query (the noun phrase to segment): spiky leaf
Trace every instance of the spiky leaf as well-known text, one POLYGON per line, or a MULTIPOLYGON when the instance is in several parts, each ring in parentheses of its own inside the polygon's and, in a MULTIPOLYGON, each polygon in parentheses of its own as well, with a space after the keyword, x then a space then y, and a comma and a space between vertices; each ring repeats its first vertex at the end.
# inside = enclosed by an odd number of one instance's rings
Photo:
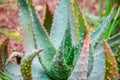
POLYGON ((42 50, 43 52, 43 49, 39 49, 37 50, 36 50, 30 53, 26 53, 26 55, 22 58, 20 66, 21 66, 21 72, 24 79, 25 80, 33 80, 32 75, 32 62, 36 55, 38 55, 42 50))
POLYGON ((111 47, 114 46, 114 45, 119 43, 120 41, 120 33, 119 33, 114 36, 108 39, 107 42, 111 47))
POLYGON ((87 76, 89 76, 93 68, 94 62, 93 64, 94 60, 93 56, 94 52, 94 49, 91 43, 90 46, 89 54, 88 67, 88 71, 87 76))
POLYGON ((34 27, 36 40, 37 46, 37 48, 41 48, 41 47, 45 49, 42 53, 41 51, 41 54, 38 56, 41 63, 45 69, 48 73, 49 74, 50 73, 51 75, 50 69, 51 71, 51 62, 53 58, 56 53, 56 51, 53 45, 50 41, 48 37, 48 36, 44 30, 44 29, 41 25, 41 23, 40 23, 37 15, 35 10, 33 6, 31 5, 30 7, 33 21, 34 25, 33 23, 34 27))
POLYGON ((101 24, 102 25, 98 25, 100 26, 93 32, 92 31, 91 38, 93 46, 97 45, 95 44, 99 42, 100 42, 104 34, 109 27, 110 23, 114 16, 115 12, 113 12, 115 11, 111 12, 101 24))
MULTIPOLYGON (((61 52, 62 51, 62 49, 60 49, 60 51, 58 51, 58 54, 55 56, 55 58, 53 59, 53 61, 52 61, 52 67, 51 68, 52 68, 52 71, 54 75, 53 77, 55 77, 55 79, 60 79, 61 80, 67 79, 68 76, 70 75, 71 72, 71 68, 66 63, 65 59, 64 59, 64 55, 63 52, 61 52), (64 73, 64 74, 63 74, 64 73)), ((60 47, 61 48, 61 47, 60 47)))
POLYGON ((10 62, 6 65, 5 69, 5 73, 11 77, 12 79, 13 80, 17 80, 15 79, 21 80, 22 79, 23 80, 20 70, 20 66, 15 63, 10 62))
POLYGON ((108 79, 114 80, 118 80, 119 74, 118 75, 117 63, 115 57, 115 56, 112 52, 111 48, 110 47, 105 40, 103 40, 103 44, 106 57, 106 69, 105 76, 105 80, 110 80, 108 79))
POLYGON ((23 39, 24 37, 24 42, 23 40, 24 44, 24 48, 25 52, 27 52, 31 51, 35 49, 35 44, 36 46, 35 41, 33 29, 31 16, 29 11, 28 6, 26 2, 26 0, 22 0, 18 1, 20 2, 20 19, 22 24, 24 35, 23 39))
MULTIPOLYGON (((23 80, 23 76, 24 78, 28 76, 29 79, 31 79, 31 77, 30 77, 32 75, 33 80, 51 80, 46 74, 43 70, 42 66, 34 65, 36 64, 32 65, 31 62, 32 58, 33 60, 33 56, 34 58, 36 54, 32 54, 28 53, 28 54, 25 55, 27 56, 24 56, 21 62, 21 68, 20 65, 16 64, 17 63, 8 62, 8 63, 5 68, 5 73, 13 79, 11 80, 17 80, 15 79, 22 80, 23 80), (30 73, 30 75, 30 76, 27 75, 30 73), (21 73, 22 70, 22 75, 21 73), (27 74, 24 74, 25 73, 27 74)), ((38 50, 33 51, 33 53, 38 53, 42 50, 40 49, 38 50)))
POLYGON ((87 27, 85 23, 85 21, 83 17, 83 15, 77 4, 76 0, 74 0, 73 5, 74 3, 74 14, 76 18, 76 23, 77 31, 79 39, 82 39, 82 42, 85 38, 86 33, 87 35, 87 27))
POLYGON ((72 16, 71 10, 70 6, 71 8, 70 4, 70 0, 60 0, 60 2, 55 12, 55 13, 54 17, 51 31, 50 36, 50 38, 56 49, 58 49, 63 39, 65 32, 65 31, 67 27, 68 19, 70 20, 70 26, 72 30, 71 29, 72 39, 73 44, 74 44, 77 42, 73 40, 77 39, 75 37, 77 36, 72 36, 76 33, 73 33, 77 31, 74 29, 73 31, 74 26, 73 21, 71 16, 72 16))
MULTIPOLYGON (((11 80, 14 80, 18 79, 19 80, 23 80, 23 78, 20 71, 20 66, 14 63, 10 62, 9 62, 6 67, 5 72, 8 76, 11 76, 9 77, 13 79, 11 80)), ((34 65, 33 67, 32 65, 32 70, 33 80, 51 80, 53 79, 49 78, 43 70, 42 65, 40 68, 38 65, 34 65)))
POLYGON ((105 74, 105 68, 106 66, 105 61, 105 57, 104 50, 102 44, 98 44, 95 49, 93 57, 94 57, 93 60, 94 58, 93 67, 93 68, 89 76, 88 75, 88 80, 104 80, 105 74))
MULTIPOLYGON (((45 49, 40 55, 40 58, 42 55, 42 58, 39 59, 43 61, 40 63, 44 63, 43 65, 49 72, 50 68, 50 62, 48 61, 51 61, 55 53, 55 50, 53 46, 49 40, 48 37, 40 23, 38 17, 34 8, 31 4, 28 5, 25 0, 20 0, 21 12, 24 12, 22 13, 22 17, 25 17, 21 19, 24 19, 25 18, 29 19, 29 18, 30 17, 30 19, 31 20, 34 22, 32 24, 29 20, 28 23, 31 23, 30 26, 28 26, 26 27, 24 26, 26 30, 31 32, 28 33, 26 31, 25 35, 28 37, 30 37, 30 38, 25 39, 25 43, 26 41, 29 42, 30 42, 30 46, 28 45, 29 43, 25 44, 26 46, 26 48, 30 49, 28 50, 32 50, 36 47, 37 48, 41 48, 41 47, 45 49), (35 34, 34 37, 31 37, 32 36, 33 32, 35 34), (28 16, 27 17, 23 16, 26 15, 28 16), (34 27, 34 29, 32 29, 33 25, 34 27), (48 54, 51 54, 49 57, 48 54), (31 15, 32 16, 29 16, 27 15, 31 15), (35 40, 35 45, 34 43, 35 40), (28 34, 30 33, 30 35, 28 34), (32 25, 32 27, 31 26, 32 25)), ((46 77, 42 79, 49 79, 47 80, 51 79, 47 76, 48 75, 43 73, 45 73, 44 70, 39 63, 38 59, 36 57, 33 62, 33 64, 39 66, 37 67, 41 67, 36 69, 40 69, 38 71, 40 70, 40 77, 44 76, 46 77)), ((39 74, 36 74, 37 77, 39 74)), ((23 24, 25 22, 24 20, 23 24)))
POLYGON ((71 71, 72 68, 71 68, 73 65, 74 53, 74 49, 72 45, 71 34, 70 35, 71 29, 70 30, 70 25, 68 22, 67 29, 65 32, 64 38, 61 44, 61 45, 58 50, 57 53, 54 58, 52 62, 52 70, 54 74, 54 75, 58 77, 58 79, 68 79, 66 78, 70 75, 71 71))
POLYGON ((68 18, 70 21, 70 25, 71 33, 71 37, 73 46, 76 46, 78 43, 79 42, 77 34, 77 30, 74 22, 72 9, 71 5, 68 1, 68 7, 69 5, 68 10, 68 14, 69 18, 68 18))
POLYGON ((120 75, 120 48, 119 46, 117 53, 115 54, 118 65, 118 71, 120 75))
POLYGON ((69 80, 80 80, 78 79, 82 80, 83 78, 83 80, 87 79, 88 65, 88 60, 89 52, 90 38, 90 32, 88 32, 88 34, 86 36, 83 46, 82 50, 76 65, 70 77, 69 76, 69 80))
POLYGON ((118 50, 118 48, 120 45, 120 33, 119 33, 114 36, 110 37, 107 41, 107 42, 110 46, 114 54, 116 54, 118 50))

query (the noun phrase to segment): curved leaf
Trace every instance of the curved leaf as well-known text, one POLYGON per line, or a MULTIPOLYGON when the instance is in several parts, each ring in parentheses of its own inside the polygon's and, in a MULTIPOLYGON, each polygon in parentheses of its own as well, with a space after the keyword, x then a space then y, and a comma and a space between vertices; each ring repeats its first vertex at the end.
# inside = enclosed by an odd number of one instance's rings
POLYGON ((0 30, 0 33, 2 33, 6 35, 11 38, 18 40, 21 40, 20 36, 15 35, 9 32, 0 30))
POLYGON ((115 57, 115 56, 112 52, 111 48, 110 47, 105 40, 103 40, 103 44, 106 57, 106 69, 105 76, 105 80, 111 79, 112 80, 118 80, 119 74, 118 75, 117 63, 115 57))
POLYGON ((25 52, 29 52, 35 49, 36 45, 35 40, 33 29, 31 16, 29 10, 28 6, 26 2, 26 0, 19 0, 20 4, 20 19, 22 24, 24 35, 23 40, 24 38, 23 42, 24 44, 24 48, 25 52))
POLYGON ((10 62, 6 65, 5 69, 5 73, 8 75, 14 80, 18 79, 19 80, 23 80, 20 70, 20 66, 15 63, 10 62))
POLYGON ((71 32, 70 26, 68 25, 70 25, 68 22, 67 28, 65 32, 64 38, 61 44, 61 45, 58 50, 57 53, 54 58, 52 62, 52 70, 54 74, 54 75, 58 77, 57 79, 62 79, 60 80, 64 79, 67 79, 71 72, 71 68, 72 70, 71 66, 73 66, 74 52, 72 45, 72 41, 70 32, 71 32))
POLYGON ((69 20, 69 18, 71 23, 71 18, 69 17, 70 15, 70 13, 69 13, 71 9, 70 8, 70 0, 60 0, 60 2, 55 12, 55 13, 52 26, 51 33, 50 34, 50 38, 56 49, 58 50, 59 46, 60 46, 62 41, 64 37, 65 32, 67 28, 68 20, 69 20))
POLYGON ((114 46, 116 44, 120 42, 120 33, 119 33, 114 36, 108 39, 107 42, 110 46, 114 46))
POLYGON ((41 51, 41 54, 38 55, 39 60, 43 66, 44 68, 48 73, 49 74, 51 74, 51 70, 50 72, 51 68, 51 62, 56 53, 56 50, 51 42, 48 37, 44 29, 41 25, 41 23, 40 23, 37 15, 35 10, 33 6, 32 5, 30 6, 33 22, 34 28, 36 40, 37 46, 37 48, 41 48, 41 47, 45 49, 42 53, 41 51))
POLYGON ((82 50, 76 65, 74 68, 74 69, 70 77, 69 76, 69 80, 78 80, 81 79, 79 80, 86 79, 87 79, 88 65, 88 60, 89 52, 90 38, 90 32, 88 32, 85 39, 82 50))
POLYGON ((80 11, 78 6, 76 0, 73 1, 74 7, 74 14, 76 18, 76 23, 77 31, 79 39, 81 39, 83 42, 85 38, 85 34, 86 35, 88 30, 86 24, 85 25, 85 20, 84 20, 82 12, 80 11))
POLYGON ((72 8, 70 3, 68 3, 68 7, 69 5, 68 10, 69 11, 68 14, 69 18, 68 18, 70 22, 70 28, 71 30, 70 34, 71 32, 71 37, 73 46, 77 45, 78 41, 79 42, 77 34, 77 31, 74 20, 73 17, 74 19, 73 15, 72 8))
POLYGON ((12 78, 11 78, 6 74, 5 73, 0 71, 1 76, 0 74, 0 80, 12 80, 12 78))
POLYGON ((89 56, 88 65, 88 69, 87 78, 89 76, 93 68, 94 62, 93 54, 94 56, 94 50, 92 44, 90 44, 89 56))
MULTIPOLYGON (((20 71, 20 66, 14 63, 10 62, 9 62, 6 67, 5 72, 8 76, 11 76, 9 77, 13 80, 17 80, 15 79, 19 80, 23 80, 23 78, 20 71)), ((45 71, 42 69, 42 67, 37 66, 39 65, 34 65, 33 67, 32 65, 32 70, 33 80, 53 80, 47 76, 49 75, 46 75, 45 71)))
MULTIPOLYGON (((71 72, 71 68, 67 65, 65 59, 64 59, 64 55, 61 49, 60 49, 60 51, 58 51, 58 54, 54 58, 52 62, 52 65, 51 68, 52 68, 52 71, 54 75, 53 77, 55 77, 55 79, 64 80, 67 79, 71 72), (64 74, 63 74, 64 73, 64 74)), ((61 47, 60 47, 61 48, 61 47)))
POLYGON ((116 57, 116 58, 118 65, 118 71, 120 75, 120 48, 119 46, 118 50, 115 55, 116 57))
MULTIPOLYGON (((28 32, 25 33, 27 39, 25 39, 26 43, 27 43, 26 48, 28 48, 28 50, 33 50, 35 48, 41 48, 41 47, 45 49, 39 56, 39 59, 41 63, 42 63, 44 68, 45 68, 46 71, 47 69, 49 73, 50 69, 50 61, 52 61, 53 57, 54 56, 56 52, 54 47, 50 41, 42 26, 41 27, 41 23, 39 21, 38 17, 34 8, 31 4, 31 3, 28 5, 25 0, 20 0, 20 4, 22 13, 23 21, 26 22, 23 20, 27 19, 29 21, 23 25, 28 27, 24 27, 28 32), (34 29, 32 28, 34 25, 34 29), (34 33, 34 38, 33 36, 34 33), (31 22, 32 21, 34 22, 31 22)), ((48 80, 51 78, 47 77, 46 78, 47 74, 44 74, 45 73, 43 68, 42 69, 41 64, 37 63, 39 62, 37 58, 35 58, 33 62, 33 68, 35 64, 36 65, 39 67, 40 67, 38 71, 40 70, 43 71, 39 73, 43 73, 43 75, 41 76, 40 74, 41 78, 43 76, 45 76, 45 78, 42 79, 48 79, 48 80)), ((39 76, 39 74, 36 74, 36 76, 39 76)))
POLYGON ((94 53, 93 57, 94 55, 94 59, 93 68, 90 75, 88 76, 88 80, 104 80, 105 74, 105 66, 106 68, 105 57, 104 50, 102 44, 98 44, 95 49, 94 53))
POLYGON ((21 68, 21 72, 24 79, 25 80, 33 80, 32 73, 32 62, 36 55, 38 55, 42 50, 43 52, 43 49, 39 49, 37 50, 36 50, 32 52, 25 54, 26 55, 22 58, 20 66, 21 68))
POLYGON ((91 40, 94 47, 96 44, 96 43, 100 42, 104 34, 109 27, 110 23, 114 16, 115 12, 113 12, 115 11, 111 12, 101 24, 94 32, 92 32, 91 36, 91 40))

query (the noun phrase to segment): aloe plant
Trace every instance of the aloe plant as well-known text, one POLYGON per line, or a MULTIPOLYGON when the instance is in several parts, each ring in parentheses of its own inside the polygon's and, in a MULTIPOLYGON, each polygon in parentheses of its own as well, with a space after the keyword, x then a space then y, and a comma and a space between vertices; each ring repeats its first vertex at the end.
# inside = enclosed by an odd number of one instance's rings
MULTIPOLYGON (((119 75, 118 72, 117 62, 114 56, 119 54, 116 49, 114 52, 114 48, 118 48, 120 46, 116 45, 120 42, 120 34, 117 35, 107 40, 103 40, 104 33, 106 32, 109 27, 110 23, 114 17, 115 13, 114 11, 111 12, 101 24, 97 29, 92 32, 91 33, 88 29, 81 12, 79 10, 77 4, 75 5, 78 11, 77 12, 78 15, 75 16, 78 22, 77 24, 74 23, 73 16, 70 3, 70 0, 60 0, 59 4, 54 14, 54 16, 52 15, 48 15, 52 17, 53 17, 53 23, 45 22, 44 21, 44 26, 42 26, 38 16, 33 5, 32 4, 32 0, 28 0, 26 3, 26 0, 19 0, 20 6, 20 12, 21 16, 20 17, 23 28, 24 34, 24 47, 25 55, 21 57, 18 51, 14 56, 13 54, 11 58, 14 57, 18 56, 21 58, 20 63, 20 65, 12 62, 7 62, 6 66, 2 64, 5 68, 0 68, 1 69, 3 69, 2 74, 2 75, 6 77, 7 75, 11 77, 14 80, 18 79, 19 80, 118 80, 119 75), (50 34, 49 34, 45 31, 49 31, 50 34), (45 30, 45 28, 47 29, 49 30, 45 30)), ((45 19, 49 19, 47 15, 45 19)), ((51 11, 45 10, 49 13, 51 11)), ((0 58, 0 60, 3 56, 3 54, 0 58)), ((10 61, 10 57, 9 60, 6 61, 10 61)), ((2 59, 1 62, 3 63, 2 59)))

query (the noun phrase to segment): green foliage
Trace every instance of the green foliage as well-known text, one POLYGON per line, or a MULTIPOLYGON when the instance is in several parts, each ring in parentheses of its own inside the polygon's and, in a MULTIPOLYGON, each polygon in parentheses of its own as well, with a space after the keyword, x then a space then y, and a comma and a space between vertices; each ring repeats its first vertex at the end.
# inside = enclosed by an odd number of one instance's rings
POLYGON ((96 30, 92 32, 91 37, 92 40, 91 40, 94 46, 96 45, 97 42, 98 44, 99 40, 100 42, 104 34, 107 30, 109 27, 111 21, 114 17, 115 12, 111 12, 113 13, 109 13, 111 14, 107 16, 107 17, 100 25, 96 30))
POLYGON ((107 42, 111 47, 114 54, 118 51, 120 44, 119 46, 120 42, 120 33, 117 34, 107 40, 107 42))
MULTIPOLYGON (((106 41, 103 41, 103 45, 101 42, 103 39, 104 34, 107 30, 108 29, 111 22, 114 18, 115 12, 113 11, 105 18, 98 28, 93 31, 92 33, 88 30, 84 20, 83 16, 78 7, 76 0, 74 0, 74 4, 75 11, 74 15, 77 22, 75 25, 73 19, 71 6, 70 4, 70 0, 60 0, 59 4, 55 12, 54 16, 52 15, 48 15, 46 14, 46 19, 44 23, 46 25, 42 26, 34 7, 32 4, 32 0, 28 0, 28 4, 26 0, 19 0, 20 6, 20 12, 21 16, 20 17, 23 28, 24 34, 24 44, 25 54, 22 58, 20 65, 12 62, 8 62, 8 64, 4 67, 6 68, 0 68, 1 69, 3 69, 2 73, 6 73, 5 74, 10 76, 13 80, 19 79, 26 80, 76 80, 80 79, 81 80, 97 80, 118 79, 118 74, 117 63, 114 55, 111 48, 114 48, 113 45, 116 45, 120 40, 119 34, 111 38, 106 41), (51 20, 50 18, 49 20, 47 16, 51 16, 51 20), (42 50, 39 48, 43 48, 42 50), (47 29, 48 33, 46 31, 47 29)), ((3 63, 2 56, 6 59, 5 56, 0 54, 0 59, 1 63, 3 63)), ((45 11, 50 14, 51 14, 49 10, 45 11)), ((5 46, 1 46, 0 49, 3 50, 1 49, 5 46)), ((3 75, 1 76, 2 80, 4 75, 3 75)), ((6 60, 3 62, 5 63, 6 60)), ((1 43, 4 44, 6 43, 1 43)))
POLYGON ((5 2, 7 0, 0 0, 0 2, 5 2))
POLYGON ((31 51, 35 49, 36 45, 34 41, 34 35, 32 23, 31 17, 29 13, 30 13, 28 9, 28 4, 27 6, 26 0, 22 0, 18 1, 20 2, 20 14, 23 15, 25 15, 20 17, 21 21, 21 22, 23 26, 24 38, 23 36, 24 40, 24 44, 22 45, 26 46, 24 48, 25 52, 27 52, 31 51), (29 18, 30 18, 30 19, 29 20, 29 18), (30 37, 29 38, 29 36, 30 36, 30 37))
POLYGON ((107 40, 107 41, 110 46, 114 46, 115 44, 119 44, 120 40, 120 33, 119 33, 115 35, 107 40))
POLYGON ((34 51, 30 53, 28 53, 22 58, 20 66, 21 68, 21 72, 24 79, 25 80, 32 80, 32 72, 31 74, 32 70, 32 65, 31 67, 32 63, 32 62, 34 58, 34 57, 42 51, 43 51, 43 49, 39 49, 39 50, 34 51), (26 71, 26 69, 27 69, 27 70, 26 71))
POLYGON ((105 56, 103 47, 101 43, 99 43, 96 47, 93 54, 93 60, 94 60, 93 64, 93 68, 90 75, 88 76, 88 80, 104 80, 105 74, 106 63, 105 62, 105 56))
POLYGON ((116 33, 115 29, 116 29, 118 25, 119 27, 119 23, 120 19, 118 17, 120 13, 120 7, 118 7, 118 8, 114 10, 115 13, 115 17, 114 17, 112 22, 109 28, 105 34, 104 38, 108 39, 110 36, 115 34, 116 33))
POLYGON ((44 18, 44 22, 43 26, 44 26, 48 33, 49 34, 50 34, 51 26, 52 28, 53 15, 53 11, 51 9, 50 5, 46 0, 46 8, 44 18))
POLYGON ((0 79, 7 80, 12 80, 8 75, 0 71, 0 79))
POLYGON ((87 25, 85 24, 85 20, 84 20, 82 12, 80 11, 78 6, 76 0, 74 0, 73 5, 74 3, 74 13, 76 20, 76 26, 79 39, 84 39, 87 32, 87 25))
POLYGON ((12 33, 0 30, 0 33, 7 35, 7 36, 16 40, 21 40, 21 37, 13 34, 12 33))
POLYGON ((78 80, 78 79, 82 80, 87 79, 88 65, 89 49, 90 43, 90 32, 88 32, 85 39, 81 53, 79 56, 78 60, 75 66, 73 71, 72 72, 70 77, 68 78, 71 80, 78 80))

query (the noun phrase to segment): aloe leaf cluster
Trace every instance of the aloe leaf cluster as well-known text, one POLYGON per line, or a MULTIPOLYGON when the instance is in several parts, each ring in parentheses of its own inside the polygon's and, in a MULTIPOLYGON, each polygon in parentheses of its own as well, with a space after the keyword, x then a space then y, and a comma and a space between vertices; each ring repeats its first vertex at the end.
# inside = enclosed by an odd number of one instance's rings
MULTIPOLYGON (((41 23, 34 7, 32 4, 32 0, 19 0, 20 12, 20 19, 23 27, 24 37, 24 45, 25 56, 21 57, 20 64, 17 64, 10 61, 5 66, 5 60, 3 63, 2 58, 3 56, 5 59, 5 56, 1 54, 3 46, 0 47, 0 60, 2 64, 1 65, 5 68, 0 68, 1 71, 2 69, 2 76, 6 77, 9 76, 11 77, 10 80, 17 80, 15 79, 22 80, 117 80, 119 79, 119 75, 118 71, 120 71, 119 66, 119 50, 120 34, 118 34, 107 40, 103 39, 104 34, 107 30, 108 29, 111 22, 115 15, 114 9, 111 13, 110 13, 97 29, 92 32, 91 33, 89 29, 85 23, 82 13, 79 9, 77 5, 76 0, 74 0, 74 6, 76 9, 75 18, 77 22, 78 23, 75 23, 73 17, 74 19, 73 13, 71 7, 70 0, 60 0, 59 4, 56 9, 54 14, 50 11, 48 3, 45 5, 47 6, 45 19, 44 20, 44 25, 41 25, 41 23)), ((17 58, 15 54, 13 56, 17 58)), ((4 78, 0 76, 3 80, 4 78)), ((6 43, 1 43, 4 44, 6 43)))

